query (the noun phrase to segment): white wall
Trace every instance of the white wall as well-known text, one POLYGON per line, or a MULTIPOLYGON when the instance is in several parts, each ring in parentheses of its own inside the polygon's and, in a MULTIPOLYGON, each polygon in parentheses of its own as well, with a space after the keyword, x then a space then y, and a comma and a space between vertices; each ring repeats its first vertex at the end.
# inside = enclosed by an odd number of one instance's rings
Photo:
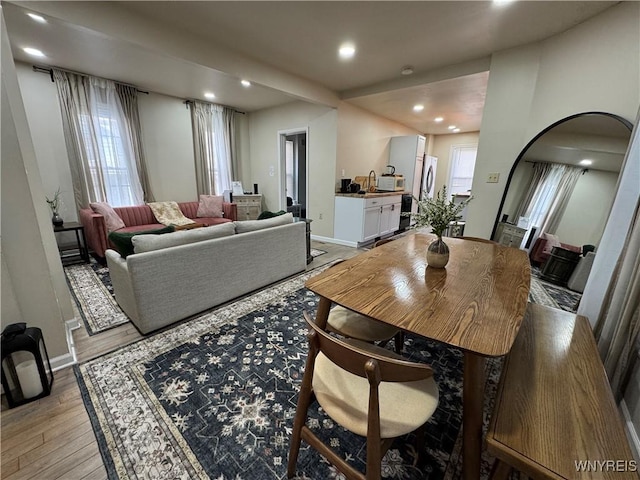
POLYGON ((384 172, 384 168, 389 162, 389 146, 391 137, 396 136, 416 135, 422 133, 387 119, 382 118, 346 102, 342 102, 338 108, 337 154, 335 184, 339 187, 341 178, 349 178, 353 180, 355 176, 368 176, 371 170, 375 171, 377 176, 384 172), (345 172, 343 177, 342 170, 345 172))
POLYGON ((452 147, 460 145, 467 145, 478 144, 479 138, 479 132, 469 132, 467 133, 440 135, 436 135, 432 137, 431 147, 431 155, 438 157, 435 184, 436 191, 440 191, 444 185, 449 186, 449 179, 451 172, 451 157, 452 147))
POLYGON ((1 21, 2 64, 1 101, 2 126, 1 133, 1 195, 2 215, 1 224, 2 280, 8 288, 8 297, 3 298, 1 320, 3 326, 24 320, 30 326, 41 328, 50 357, 59 359, 61 364, 71 360, 64 322, 74 318, 69 291, 65 279, 51 224, 50 212, 44 200, 45 192, 36 160, 36 150, 32 141, 22 97, 6 31, 3 15, 1 21))
POLYGON ((194 162, 193 142, 190 111, 184 103, 184 100, 151 92, 149 95, 141 94, 138 97, 139 112, 146 160, 152 191, 156 201, 197 201, 197 192, 194 162))
POLYGON ((539 43, 496 53, 492 57, 488 87, 480 135, 478 157, 473 187, 474 199, 470 204, 465 234, 486 237, 490 234, 511 166, 528 141, 549 125, 569 115, 589 111, 602 111, 616 114, 628 120, 634 119, 640 101, 640 26, 638 22, 640 5, 636 2, 623 2, 566 32, 539 43), (500 182, 496 184, 485 183, 485 179, 490 172, 500 172, 500 182))
POLYGON ((609 214, 615 193, 616 184, 619 174, 617 173, 594 170, 590 170, 579 178, 556 233, 562 242, 578 246, 589 244, 598 246, 609 214))
POLYGON ((61 113, 57 95, 57 89, 55 84, 48 75, 34 72, 31 65, 18 62, 16 66, 20 88, 23 93, 23 100, 38 164, 42 179, 45 196, 51 198, 56 190, 60 187, 62 200, 60 214, 65 221, 78 221, 74 199, 72 181, 63 131, 61 113))
POLYGON ((309 203, 306 216, 314 221, 311 226, 312 234, 322 236, 333 236, 333 202, 336 148, 337 111, 333 108, 297 101, 282 106, 266 109, 248 114, 249 120, 249 163, 243 162, 243 186, 248 190, 253 183, 259 183, 259 190, 263 195, 263 208, 272 211, 280 210, 279 184, 278 131, 302 128, 308 128, 308 149, 309 203), (273 167, 273 177, 269 172, 273 167))

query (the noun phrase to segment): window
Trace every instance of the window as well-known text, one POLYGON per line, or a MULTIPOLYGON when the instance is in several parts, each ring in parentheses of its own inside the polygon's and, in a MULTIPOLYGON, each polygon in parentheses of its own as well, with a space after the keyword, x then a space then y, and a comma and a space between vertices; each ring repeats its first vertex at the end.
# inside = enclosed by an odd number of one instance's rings
POLYGON ((108 104, 98 104, 98 108, 94 118, 88 113, 81 113, 79 117, 83 141, 85 145, 90 175, 94 186, 103 185, 106 201, 113 206, 125 206, 143 203, 140 186, 137 180, 137 172, 131 172, 126 159, 129 152, 122 137, 119 122, 111 113, 108 104))
POLYGON ((462 145, 452 146, 451 163, 451 173, 448 186, 448 190, 450 194, 467 194, 471 191, 477 151, 477 145, 472 145, 466 146, 462 145))

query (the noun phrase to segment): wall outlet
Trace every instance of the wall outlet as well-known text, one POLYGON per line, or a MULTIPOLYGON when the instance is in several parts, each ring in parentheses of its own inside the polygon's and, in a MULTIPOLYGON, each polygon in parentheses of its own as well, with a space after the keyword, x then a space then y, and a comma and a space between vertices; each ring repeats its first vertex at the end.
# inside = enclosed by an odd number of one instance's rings
POLYGON ((323 219, 323 215, 321 212, 319 215, 319 220, 322 220, 323 219))
POLYGON ((499 173, 491 173, 488 175, 487 182, 488 183, 498 183, 499 179, 499 173))
POLYGON ((269 169, 269 176, 273 177, 275 174, 275 168, 274 166, 270 166, 269 169))

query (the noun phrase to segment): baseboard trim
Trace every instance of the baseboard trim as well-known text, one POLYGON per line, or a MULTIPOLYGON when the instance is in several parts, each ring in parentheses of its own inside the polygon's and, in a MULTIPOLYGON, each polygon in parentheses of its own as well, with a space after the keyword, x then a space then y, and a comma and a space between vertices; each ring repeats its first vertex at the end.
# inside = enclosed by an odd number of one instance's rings
POLYGON ((624 398, 620 403, 619 407, 624 419, 626 432, 630 442, 633 452, 635 459, 640 461, 640 438, 631 418, 631 415, 626 404, 624 398))
POLYGON ((319 236, 312 234, 310 238, 313 240, 322 242, 327 243, 340 245, 357 248, 358 245, 357 242, 354 242, 327 237, 319 236))
POLYGON ((68 345, 69 353, 50 359, 51 368, 53 372, 77 364, 77 356, 72 331, 81 327, 80 319, 77 317, 74 318, 66 321, 65 324, 66 336, 68 345))

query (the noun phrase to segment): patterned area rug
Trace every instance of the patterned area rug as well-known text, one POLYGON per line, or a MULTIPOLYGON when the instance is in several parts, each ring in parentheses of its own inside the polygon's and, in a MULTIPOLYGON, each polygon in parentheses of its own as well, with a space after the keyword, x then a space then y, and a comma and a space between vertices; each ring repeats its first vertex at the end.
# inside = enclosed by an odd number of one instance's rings
POLYGON ((540 279, 540 270, 536 267, 531 267, 532 274, 531 278, 530 299, 533 303, 537 303, 575 313, 581 298, 582 294, 540 279))
MULTIPOLYGON (((196 478, 247 480, 284 479, 292 424, 307 351, 306 334, 302 310, 313 312, 317 309, 317 297, 304 288, 304 283, 317 269, 197 317, 170 329, 75 367, 84 402, 90 415, 109 478, 191 479, 196 478)), ((426 444, 418 461, 411 434, 396 441, 383 460, 383 477, 395 479, 460 479, 462 356, 460 352, 420 338, 407 336, 404 354, 433 366, 440 393, 440 405, 427 425, 426 444)), ((347 460, 363 471, 365 458, 365 442, 336 425, 317 406, 310 411, 309 425, 316 433, 345 454, 347 460)), ((344 478, 304 442, 298 461, 297 479, 344 478)), ((489 416, 501 365, 498 360, 487 363, 485 418, 489 416)), ((487 477, 491 458, 484 457, 482 479, 487 477)))
POLYGON ((64 269, 72 294, 89 335, 94 335, 127 322, 128 318, 120 308, 114 298, 108 268, 99 264, 92 260, 92 263, 67 266, 64 269))

